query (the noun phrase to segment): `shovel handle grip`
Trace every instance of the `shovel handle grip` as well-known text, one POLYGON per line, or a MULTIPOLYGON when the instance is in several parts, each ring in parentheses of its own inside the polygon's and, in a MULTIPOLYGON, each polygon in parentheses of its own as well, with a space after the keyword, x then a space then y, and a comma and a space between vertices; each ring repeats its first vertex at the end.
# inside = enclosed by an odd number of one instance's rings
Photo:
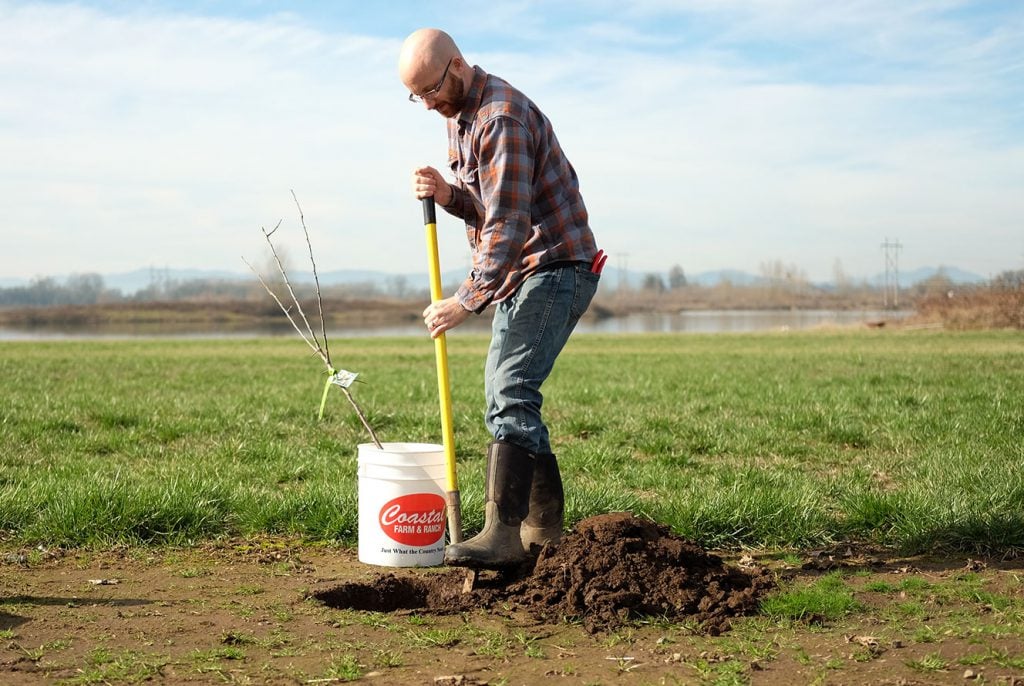
POLYGON ((435 202, 434 198, 431 196, 422 199, 424 222, 425 225, 432 224, 436 224, 436 215, 435 202))

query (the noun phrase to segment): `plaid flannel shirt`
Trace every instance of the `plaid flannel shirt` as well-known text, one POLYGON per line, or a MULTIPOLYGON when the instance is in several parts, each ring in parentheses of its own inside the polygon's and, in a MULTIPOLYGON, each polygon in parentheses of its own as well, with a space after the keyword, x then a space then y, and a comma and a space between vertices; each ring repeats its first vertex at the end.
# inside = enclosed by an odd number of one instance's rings
POLYGON ((457 291, 460 303, 469 311, 480 312, 490 304, 511 297, 527 277, 552 262, 592 260, 596 252, 595 240, 588 223, 588 214, 580 194, 576 173, 564 154, 546 116, 526 96, 501 79, 486 73, 478 65, 462 113, 448 121, 449 165, 455 177, 452 200, 443 209, 464 220, 473 257, 471 273, 457 291))

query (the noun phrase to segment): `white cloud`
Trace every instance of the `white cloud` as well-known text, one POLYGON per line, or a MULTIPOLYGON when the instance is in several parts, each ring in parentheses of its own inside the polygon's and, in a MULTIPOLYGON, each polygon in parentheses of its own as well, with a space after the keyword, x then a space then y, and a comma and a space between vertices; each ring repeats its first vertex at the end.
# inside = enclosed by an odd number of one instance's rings
MULTIPOLYGON (((238 254, 261 249, 258 226, 294 216, 289 190, 293 187, 305 203, 311 224, 325 225, 321 248, 345 255, 350 267, 377 266, 388 251, 380 242, 382 224, 396 225, 384 210, 404 199, 413 230, 419 210, 406 192, 411 147, 389 143, 396 132, 424 132, 426 120, 412 121, 394 65, 398 42, 324 33, 286 21, 234 21, 174 16, 111 16, 79 6, 29 6, 8 11, 2 18, 3 76, 9 95, 2 117, 12 125, 1 141, 8 165, 3 194, 21 241, 3 256, 2 271, 11 274, 127 269, 146 265, 239 268, 238 254), (45 244, 32 240, 39 234, 51 237, 45 244)), ((430 136, 444 136, 438 118, 430 136)), ((397 254, 412 259, 414 250, 398 248, 397 254)))
MULTIPOLYGON (((630 255, 630 267, 661 270, 678 261, 689 272, 730 266, 754 271, 768 259, 797 263, 814 278, 830 278, 836 256, 853 275, 880 271, 879 242, 887 236, 903 240, 907 265, 952 263, 987 274, 1024 262, 1019 193, 1024 174, 1020 104, 1005 97, 1020 90, 1021 15, 991 27, 960 24, 944 12, 961 4, 715 2, 608 4, 606 18, 578 20, 570 33, 545 28, 545 4, 519 3, 483 13, 479 30, 466 56, 524 89, 550 117, 577 170, 602 245, 630 255), (645 27, 650 18, 701 24, 701 40, 677 45, 645 27), (531 16, 530 39, 545 49, 512 47, 497 34, 525 13, 531 16), (763 47, 784 34, 801 50, 797 61, 763 47)), ((124 270, 146 265, 242 269, 240 254, 258 260, 263 244, 258 229, 281 219, 294 256, 306 254, 289 190, 295 189, 306 213, 321 269, 358 268, 422 271, 425 261, 418 208, 408 192, 408 172, 415 164, 443 162, 445 145, 442 119, 406 102, 394 67, 402 35, 370 38, 287 13, 244 20, 138 10, 115 15, 80 5, 0 4, 0 183, 0 201, 17 242, 0 253, 0 276, 124 270)), ((463 265, 467 249, 457 222, 442 218, 442 257, 448 264, 463 265)))

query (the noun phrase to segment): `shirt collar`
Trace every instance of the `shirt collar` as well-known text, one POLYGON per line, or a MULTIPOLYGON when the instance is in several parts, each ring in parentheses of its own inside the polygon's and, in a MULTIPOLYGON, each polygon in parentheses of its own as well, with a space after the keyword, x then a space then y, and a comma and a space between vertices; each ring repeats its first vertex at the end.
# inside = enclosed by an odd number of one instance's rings
POLYGON ((466 98, 466 103, 463 109, 458 116, 459 126, 460 132, 472 123, 481 104, 485 84, 488 75, 483 69, 478 66, 474 66, 474 76, 466 98))

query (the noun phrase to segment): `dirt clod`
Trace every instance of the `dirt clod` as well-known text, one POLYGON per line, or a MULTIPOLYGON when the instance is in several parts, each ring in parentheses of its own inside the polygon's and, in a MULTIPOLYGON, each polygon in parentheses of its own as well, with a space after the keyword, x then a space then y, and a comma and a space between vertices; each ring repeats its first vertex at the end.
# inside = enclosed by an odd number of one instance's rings
POLYGON ((591 633, 613 629, 628 621, 645 617, 661 617, 674 621, 690 621, 712 636, 728 629, 730 617, 755 611, 760 595, 774 584, 767 571, 752 566, 742 570, 726 566, 720 558, 671 533, 667 527, 624 513, 614 513, 585 519, 556 547, 547 546, 541 551, 535 565, 480 581, 477 589, 465 594, 462 589, 464 574, 456 571, 406 577, 384 574, 369 583, 348 583, 314 592, 314 596, 330 606, 373 611, 419 610, 442 614, 499 605, 521 609, 543 621, 577 620, 591 633))
POLYGON ((455 675, 451 676, 442 676, 434 677, 433 682, 434 686, 482 686, 483 682, 471 677, 467 677, 464 675, 455 675))

